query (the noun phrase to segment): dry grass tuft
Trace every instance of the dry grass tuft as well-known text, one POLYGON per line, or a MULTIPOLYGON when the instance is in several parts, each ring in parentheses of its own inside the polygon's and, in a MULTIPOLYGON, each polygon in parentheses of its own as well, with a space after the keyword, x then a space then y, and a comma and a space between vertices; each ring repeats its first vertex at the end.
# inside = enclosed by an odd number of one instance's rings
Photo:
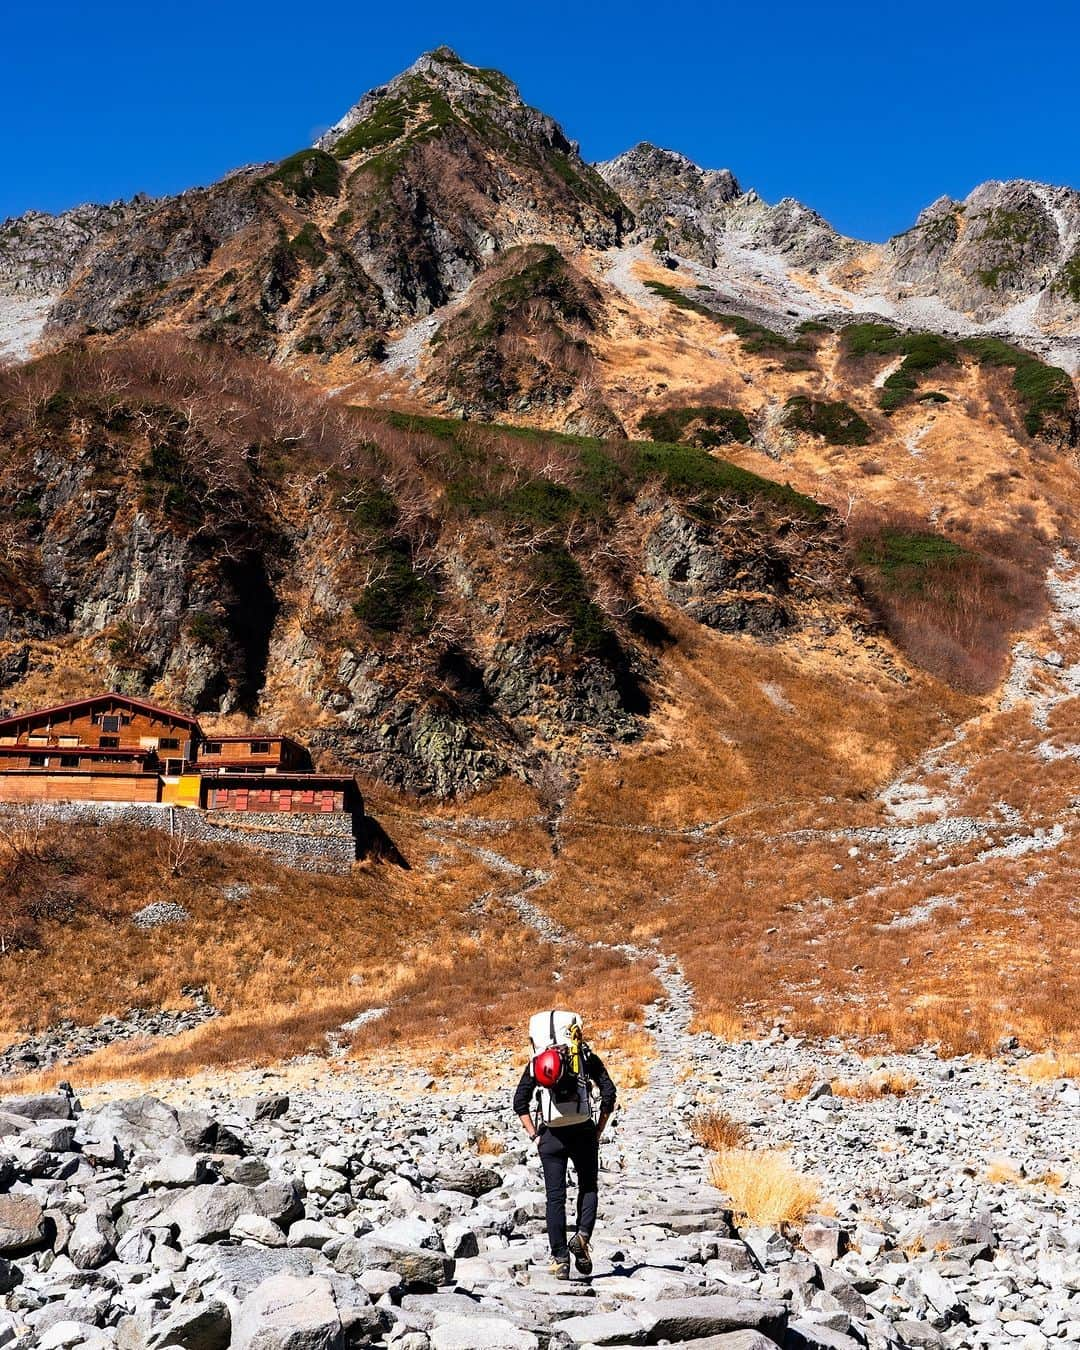
POLYGON ((864 1079, 834 1080, 831 1084, 833 1095, 853 1099, 873 1099, 885 1096, 904 1096, 916 1086, 916 1081, 913 1076, 894 1071, 881 1070, 864 1079))
POLYGON ((505 1151, 505 1147, 500 1141, 481 1131, 473 1140, 473 1149, 480 1156, 499 1156, 505 1151))
POLYGON ((719 1152, 710 1167, 710 1182, 729 1197, 734 1211, 752 1224, 774 1227, 802 1220, 818 1203, 821 1194, 818 1179, 794 1169, 786 1152, 733 1148, 719 1152))
POLYGON ((748 1131, 745 1125, 719 1109, 707 1109, 698 1113, 691 1122, 691 1132, 694 1138, 705 1147, 716 1152, 739 1147, 746 1141, 748 1131))
POLYGON ((782 1091, 783 1100, 792 1101, 806 1097, 817 1080, 815 1074, 807 1072, 785 1085, 782 1091))
POLYGON ((1048 1051, 1022 1061, 1019 1066, 1019 1073, 1033 1081, 1043 1081, 1055 1079, 1080 1077, 1080 1055, 1062 1052, 1048 1051))
POLYGON ((732 1013, 720 1011, 707 1014, 699 1019, 701 1028, 726 1044, 735 1044, 747 1039, 749 1029, 746 1019, 732 1013))
POLYGON ((648 1034, 641 1032, 620 1034, 616 1031, 609 1034, 611 1049, 605 1048, 603 1056, 605 1065, 622 1088, 645 1088, 648 1084, 650 1067, 656 1056, 655 1044, 648 1034))

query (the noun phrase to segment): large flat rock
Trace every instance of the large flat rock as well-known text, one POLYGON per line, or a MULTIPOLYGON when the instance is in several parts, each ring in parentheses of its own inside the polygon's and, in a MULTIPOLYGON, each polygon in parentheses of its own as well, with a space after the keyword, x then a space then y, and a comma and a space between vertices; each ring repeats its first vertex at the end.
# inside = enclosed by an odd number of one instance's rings
POLYGON ((667 1341, 681 1342, 737 1330, 754 1330, 762 1333, 781 1343, 787 1323, 787 1306, 781 1301, 731 1297, 724 1295, 706 1295, 649 1302, 634 1308, 633 1314, 644 1330, 647 1344, 654 1345, 667 1341))

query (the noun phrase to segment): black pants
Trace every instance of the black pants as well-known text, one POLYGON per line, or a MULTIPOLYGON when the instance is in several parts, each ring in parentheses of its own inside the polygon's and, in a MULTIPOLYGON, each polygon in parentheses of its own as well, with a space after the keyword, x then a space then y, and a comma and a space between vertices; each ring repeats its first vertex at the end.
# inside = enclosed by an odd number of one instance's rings
POLYGON ((595 1123, 588 1121, 575 1125, 543 1129, 539 1145, 539 1153, 544 1175, 546 1192, 546 1223, 552 1254, 557 1257, 567 1255, 566 1209, 567 1169, 569 1163, 573 1163, 578 1186, 577 1209, 577 1231, 590 1237, 596 1222, 598 1199, 598 1142, 595 1123))

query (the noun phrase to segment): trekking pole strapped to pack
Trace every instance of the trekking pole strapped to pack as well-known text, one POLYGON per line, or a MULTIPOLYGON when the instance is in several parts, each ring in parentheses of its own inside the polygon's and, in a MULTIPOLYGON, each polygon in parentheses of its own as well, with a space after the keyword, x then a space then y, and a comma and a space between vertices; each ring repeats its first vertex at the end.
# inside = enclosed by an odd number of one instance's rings
POLYGON ((582 1019, 577 1013, 559 1010, 546 1010, 531 1017, 529 1025, 530 1045, 533 1058, 533 1074, 536 1079, 540 1122, 555 1128, 582 1123, 592 1119, 588 1074, 588 1048, 583 1038, 582 1019))

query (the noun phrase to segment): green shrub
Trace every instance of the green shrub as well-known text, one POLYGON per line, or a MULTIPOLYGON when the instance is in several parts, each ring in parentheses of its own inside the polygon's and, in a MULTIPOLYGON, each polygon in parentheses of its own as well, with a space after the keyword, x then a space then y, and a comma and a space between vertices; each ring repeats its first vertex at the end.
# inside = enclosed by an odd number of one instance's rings
POLYGON ((673 495, 772 503, 789 512, 814 520, 827 516, 827 508, 791 487, 752 473, 693 445, 639 441, 606 443, 594 438, 500 424, 475 424, 452 419, 394 412, 381 414, 389 423, 405 430, 426 433, 444 442, 452 457, 441 467, 448 480, 447 501, 457 509, 480 513, 507 510, 519 505, 530 511, 562 509, 599 518, 613 505, 628 501, 649 480, 659 479, 673 495), (480 445, 477 437, 485 433, 502 442, 541 439, 577 453, 577 470, 566 496, 546 489, 523 491, 510 457, 507 462, 508 489, 493 488, 491 468, 500 451, 480 445))
POLYGON ((657 295, 679 308, 684 309, 715 321, 719 321, 718 313, 678 288, 666 283, 653 280, 646 280, 644 284, 657 295))
POLYGON ((806 396, 798 395, 787 400, 784 418, 786 425, 794 429, 818 436, 835 445, 865 445, 871 440, 872 429, 859 413, 844 401, 828 402, 817 402, 806 396))
POLYGON ((41 515, 40 496, 42 489, 38 487, 19 495, 11 513, 16 520, 33 521, 40 519, 41 515))
POLYGON ((205 647, 216 650, 223 646, 228 635, 224 625, 219 617, 209 611, 196 611, 189 616, 187 622, 187 631, 193 641, 205 647))
POLYGON ((889 325, 876 323, 850 325, 841 331, 845 354, 854 357, 869 355, 902 355, 904 359, 899 368, 886 378, 879 394, 879 407, 890 413, 911 400, 916 393, 920 374, 948 364, 956 364, 958 358, 957 345, 941 335, 921 332, 900 332, 889 325))
POLYGON ((708 405, 675 407, 643 416, 638 427, 654 441, 676 443, 682 441, 684 432, 692 423, 706 429, 704 434, 698 433, 698 441, 704 445, 717 445, 732 441, 749 443, 752 438, 750 427, 745 415, 738 409, 708 405))
POLYGON ((157 443, 152 445, 140 471, 143 504, 160 508, 174 524, 192 526, 200 523, 204 515, 203 503, 207 490, 207 484, 189 465, 181 452, 169 443, 157 443))
POLYGON ((895 528, 885 528, 858 541, 855 559, 860 566, 873 568, 885 584, 887 590, 908 595, 921 595, 926 591, 929 578, 971 556, 968 550, 943 536, 933 532, 895 528))
POLYGON ((353 607, 355 616, 370 629, 385 633, 401 631, 422 632, 426 626, 435 598, 435 593, 429 582, 415 571, 405 547, 390 546, 380 555, 377 576, 365 588, 353 607))
POLYGON ((739 315, 717 311, 669 283, 647 280, 644 284, 657 295, 678 307, 707 318, 735 332, 744 350, 751 354, 784 357, 787 369, 805 369, 810 364, 808 358, 813 349, 811 344, 804 338, 792 340, 777 332, 739 315))
POLYGON ((356 503, 343 502, 353 527, 359 533, 374 532, 383 533, 392 531, 396 527, 399 517, 399 512, 396 501, 390 492, 380 487, 373 487, 365 491, 356 503))
POLYGON ((575 649, 582 654, 600 655, 615 640, 603 614, 591 599, 586 580, 578 563, 565 547, 550 544, 536 554, 532 565, 535 584, 549 607, 561 615, 569 624, 575 649))
POLYGON ((399 95, 381 97, 370 115, 345 133, 333 146, 332 155, 340 160, 389 146, 408 134, 408 140, 414 142, 431 135, 455 121, 453 109, 442 93, 422 76, 416 74, 404 84, 399 95), (414 123, 410 132, 409 121, 414 123))
POLYGON ((404 134, 406 129, 406 119, 411 109, 409 101, 401 97, 387 98, 380 100, 372 114, 343 134, 333 146, 333 156, 338 160, 346 159, 357 153, 373 150, 389 144, 404 134))
POLYGON ((1048 365, 1033 355, 995 338, 966 338, 959 345, 982 365, 992 367, 1011 367, 1014 371, 1012 384, 1023 408, 1023 424, 1029 435, 1040 436, 1045 429, 1046 419, 1058 416, 1067 416, 1074 403, 1075 393, 1071 378, 1064 370, 1048 365))
POLYGON ((289 242, 288 247, 292 255, 311 266, 319 266, 327 256, 324 240, 317 226, 312 222, 307 222, 289 242))
POLYGON ((266 181, 280 183, 295 196, 303 200, 308 200, 317 195, 336 196, 340 190, 341 176, 341 167, 332 156, 320 150, 308 149, 297 153, 283 160, 272 173, 268 175, 266 181))
POLYGON ((657 476, 675 494, 729 497, 749 503, 764 501, 810 519, 822 519, 827 513, 827 508, 787 484, 780 484, 691 446, 648 443, 635 443, 630 447, 634 453, 633 471, 639 482, 657 476))

